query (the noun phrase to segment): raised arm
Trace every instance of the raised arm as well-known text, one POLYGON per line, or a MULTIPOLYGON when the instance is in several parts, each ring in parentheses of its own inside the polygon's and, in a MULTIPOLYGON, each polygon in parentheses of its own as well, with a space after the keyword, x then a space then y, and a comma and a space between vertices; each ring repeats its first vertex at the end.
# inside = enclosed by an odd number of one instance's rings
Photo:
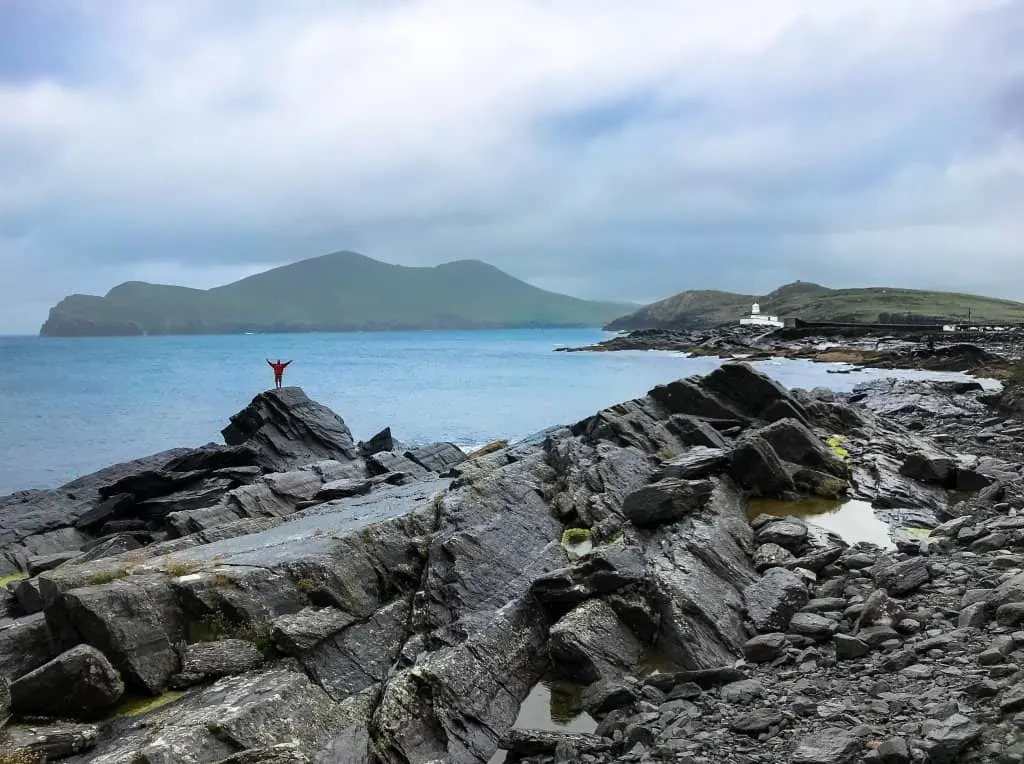
POLYGON ((268 364, 269 365, 273 366, 273 364, 269 359, 265 359, 268 364))
POLYGON ((292 363, 292 360, 288 360, 288 361, 284 363, 284 367, 286 367, 292 363))

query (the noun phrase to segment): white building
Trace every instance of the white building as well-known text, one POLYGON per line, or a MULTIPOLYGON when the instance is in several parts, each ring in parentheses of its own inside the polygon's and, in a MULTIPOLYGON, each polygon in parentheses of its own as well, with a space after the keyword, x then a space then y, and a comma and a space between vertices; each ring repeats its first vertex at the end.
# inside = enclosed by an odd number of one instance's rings
POLYGON ((759 304, 755 302, 752 306, 751 313, 747 316, 740 319, 740 325, 747 325, 780 328, 784 326, 783 322, 779 320, 778 316, 761 314, 759 304))

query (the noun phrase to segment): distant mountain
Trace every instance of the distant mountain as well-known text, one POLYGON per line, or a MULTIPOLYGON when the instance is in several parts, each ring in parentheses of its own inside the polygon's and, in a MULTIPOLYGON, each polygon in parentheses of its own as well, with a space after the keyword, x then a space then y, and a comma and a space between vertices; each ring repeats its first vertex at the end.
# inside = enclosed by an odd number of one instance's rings
POLYGON ((878 287, 849 289, 831 289, 814 283, 798 281, 781 287, 766 295, 751 295, 717 291, 686 291, 646 306, 631 314, 616 319, 604 328, 615 331, 654 328, 690 329, 736 323, 741 316, 749 313, 753 302, 759 302, 763 313, 784 317, 793 316, 809 321, 884 323, 965 321, 969 317, 976 321, 997 323, 1024 322, 1024 303, 959 293, 878 287))
POLYGON ((387 264, 353 252, 344 251, 304 260, 208 290, 127 281, 113 288, 103 297, 77 294, 69 296, 53 307, 40 332, 45 336, 90 336, 332 331, 505 328, 532 327, 596 327, 637 307, 633 305, 586 301, 536 288, 478 260, 462 260, 431 267, 409 267, 387 264))

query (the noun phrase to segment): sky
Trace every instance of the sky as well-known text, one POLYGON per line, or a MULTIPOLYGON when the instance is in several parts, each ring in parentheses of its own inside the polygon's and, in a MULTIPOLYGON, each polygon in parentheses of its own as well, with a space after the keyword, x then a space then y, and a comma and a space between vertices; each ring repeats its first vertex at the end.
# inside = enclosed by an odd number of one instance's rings
POLYGON ((481 259, 537 286, 588 298, 649 302, 692 287, 761 294, 797 278, 836 287, 883 285, 951 289, 1024 300, 1024 0, 568 0, 309 0, 297 4, 268 0, 0 0, 0 333, 36 333, 51 306, 70 293, 100 294, 129 279, 207 288, 293 261, 347 248, 400 265, 432 265, 463 258, 481 259))

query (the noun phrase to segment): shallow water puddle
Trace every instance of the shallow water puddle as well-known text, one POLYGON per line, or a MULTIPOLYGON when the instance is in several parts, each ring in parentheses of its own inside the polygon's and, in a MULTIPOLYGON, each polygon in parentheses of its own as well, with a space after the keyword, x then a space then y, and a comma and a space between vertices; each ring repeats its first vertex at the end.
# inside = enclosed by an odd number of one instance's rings
MULTIPOLYGON (((521 705, 514 728, 579 733, 593 733, 597 727, 597 722, 587 713, 580 708, 580 697, 583 687, 570 683, 544 680, 535 685, 521 705)), ((506 751, 499 750, 489 759, 488 764, 503 764, 506 760, 506 751)))
POLYGON ((767 499, 752 499, 748 505, 748 518, 752 519, 761 513, 782 517, 793 515, 835 533, 851 545, 861 542, 869 542, 888 549, 894 548, 889 525, 876 517, 870 502, 859 500, 840 501, 815 498, 811 498, 796 502, 790 502, 767 499))

